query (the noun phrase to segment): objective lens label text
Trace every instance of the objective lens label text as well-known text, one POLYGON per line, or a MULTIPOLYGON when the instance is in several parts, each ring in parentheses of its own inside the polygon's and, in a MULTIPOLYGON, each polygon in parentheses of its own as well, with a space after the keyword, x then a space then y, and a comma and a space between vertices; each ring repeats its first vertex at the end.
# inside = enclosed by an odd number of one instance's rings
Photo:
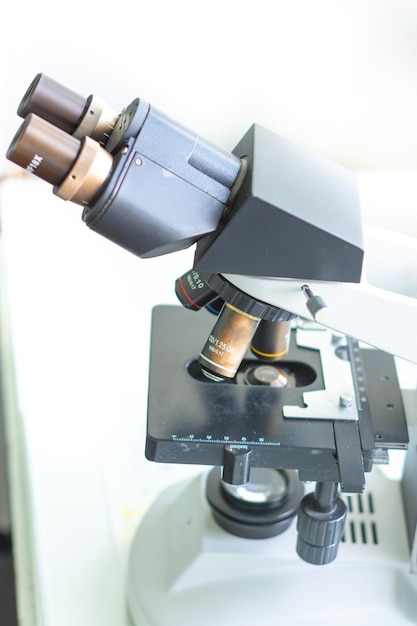
POLYGON ((208 340, 208 341, 211 345, 209 347, 210 350, 220 354, 219 350, 222 354, 225 352, 229 353, 233 353, 234 351, 234 346, 231 345, 226 343, 218 338, 212 335, 209 335, 208 340))
POLYGON ((191 271, 187 276, 187 280, 189 285, 191 289, 195 290, 196 289, 201 289, 205 287, 205 284, 201 278, 198 272, 194 271, 191 271))

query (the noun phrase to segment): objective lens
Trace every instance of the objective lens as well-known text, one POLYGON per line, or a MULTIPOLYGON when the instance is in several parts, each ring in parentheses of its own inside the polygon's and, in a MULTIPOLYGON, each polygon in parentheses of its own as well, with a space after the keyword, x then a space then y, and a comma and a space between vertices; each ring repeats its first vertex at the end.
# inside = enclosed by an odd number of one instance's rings
POLYGON ((186 308, 193 310, 199 310, 214 299, 216 298, 217 294, 210 286, 202 274, 194 270, 193 269, 176 280, 175 287, 175 292, 182 305, 186 308))
POLYGON ((206 310, 213 314, 217 316, 220 312, 224 304, 224 300, 220 297, 216 297, 215 299, 211 301, 205 306, 206 310))
POLYGON ((38 176, 55 187, 54 191, 57 195, 65 200, 71 200, 79 204, 86 204, 95 196, 111 171, 113 160, 112 156, 94 140, 88 137, 84 138, 82 142, 35 115, 31 113, 25 120, 16 134, 7 152, 7 158, 23 168, 27 171, 38 176))
POLYGON ((80 141, 33 114, 30 114, 25 120, 14 137, 6 154, 7 158, 28 171, 38 176, 52 185, 59 185, 67 175, 80 150, 81 145, 80 141))
POLYGON ((264 361, 275 361, 283 358, 288 353, 291 334, 291 321, 285 321, 273 322, 266 320, 262 320, 257 329, 251 344, 251 351, 260 359, 264 361))
POLYGON ((29 87, 18 108, 18 115, 25 118, 30 114, 34 114, 62 130, 78 138, 91 137, 103 145, 106 144, 118 118, 118 114, 101 99, 93 95, 85 98, 43 74, 38 74, 29 87))
POLYGON ((219 381, 234 377, 249 346, 260 320, 259 318, 244 312, 226 303, 217 319, 216 323, 200 355, 199 360, 203 373, 212 380, 219 381))
POLYGON ((40 73, 34 79, 25 94, 17 110, 18 115, 24 118, 33 113, 42 118, 48 121, 55 126, 68 133, 72 133, 84 112, 86 105, 86 99, 45 75, 40 73))

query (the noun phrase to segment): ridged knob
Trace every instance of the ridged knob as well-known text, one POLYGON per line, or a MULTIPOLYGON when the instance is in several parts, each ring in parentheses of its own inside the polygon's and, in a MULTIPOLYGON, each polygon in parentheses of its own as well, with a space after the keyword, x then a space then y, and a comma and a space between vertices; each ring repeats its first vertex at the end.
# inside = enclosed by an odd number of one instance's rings
POLYGON ((345 521, 347 513, 347 509, 346 505, 341 498, 337 497, 333 500, 332 507, 328 510, 324 511, 317 506, 317 501, 313 493, 310 493, 305 496, 301 502, 298 514, 297 529, 298 530, 297 551, 298 555, 306 562, 317 565, 322 565, 330 563, 336 558, 340 541, 343 535, 345 521))

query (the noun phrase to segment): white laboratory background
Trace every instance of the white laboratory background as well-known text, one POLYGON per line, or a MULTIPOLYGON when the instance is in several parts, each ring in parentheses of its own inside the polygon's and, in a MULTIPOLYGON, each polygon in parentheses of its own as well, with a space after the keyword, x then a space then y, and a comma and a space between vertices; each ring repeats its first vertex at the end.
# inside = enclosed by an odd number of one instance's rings
MULTIPOLYGON (((132 535, 141 516, 164 485, 197 469, 188 467, 157 466, 144 460, 148 358, 151 308, 157 304, 175 304, 174 280, 192 265, 193 250, 153 260, 140 260, 88 230, 82 222, 79 206, 56 199, 47 183, 23 175, 0 155, 1 264, 3 307, 3 358, 8 365, 7 388, 16 392, 8 404, 13 418, 9 426, 19 601, 22 626, 126 626, 125 589, 126 564, 132 535)), ((83 95, 98 94, 118 111, 139 96, 174 119, 225 150, 231 150, 254 121, 358 172, 365 221, 417 238, 417 3, 412 0, 332 0, 256 1, 236 0, 88 2, 7 2, 2 8, 1 30, 0 149, 3 156, 21 121, 15 113, 20 100, 36 73, 42 72, 83 95)))

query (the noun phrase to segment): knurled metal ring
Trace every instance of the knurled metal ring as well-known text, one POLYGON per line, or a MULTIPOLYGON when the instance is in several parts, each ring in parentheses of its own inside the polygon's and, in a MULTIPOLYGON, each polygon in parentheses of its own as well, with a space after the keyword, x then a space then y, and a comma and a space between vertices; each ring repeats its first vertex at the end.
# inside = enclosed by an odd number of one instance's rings
POLYGON ((256 299, 235 287, 220 274, 213 274, 203 276, 212 289, 217 292, 218 296, 241 311, 250 315, 273 322, 288 321, 295 318, 296 315, 288 311, 256 299))

